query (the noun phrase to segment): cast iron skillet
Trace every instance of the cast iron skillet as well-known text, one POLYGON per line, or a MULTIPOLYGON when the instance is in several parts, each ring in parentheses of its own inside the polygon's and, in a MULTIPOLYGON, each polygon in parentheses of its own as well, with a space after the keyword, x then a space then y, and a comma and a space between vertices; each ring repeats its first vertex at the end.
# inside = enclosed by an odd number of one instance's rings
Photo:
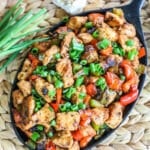
MULTIPOLYGON (((125 6, 119 7, 117 8, 122 8, 124 12, 126 20, 130 23, 134 25, 136 29, 138 38, 140 39, 140 41, 145 48, 146 48, 146 45, 144 41, 144 37, 143 33, 139 16, 140 16, 140 10, 144 2, 144 0, 131 0, 133 1, 129 4, 125 6)), ((20 129, 15 126, 15 124, 12 112, 13 105, 12 100, 12 91, 17 88, 16 87, 17 77, 16 78, 13 85, 10 98, 10 109, 12 125, 19 140, 26 146, 27 146, 25 142, 26 142, 28 138, 27 137, 20 129)), ((117 129, 109 129, 109 131, 105 132, 104 135, 96 140, 92 140, 84 149, 85 150, 90 150, 92 147, 97 145, 98 144, 99 144, 117 129)), ((87 16, 88 14, 93 12, 104 13, 107 11, 111 11, 113 9, 111 8, 107 8, 109 9, 94 10, 86 12, 84 12, 76 15, 83 16, 87 16)), ((127 106, 124 112, 123 121, 124 121, 133 108, 136 102, 133 103, 127 106)), ((142 90, 146 74, 142 74, 140 77, 139 87, 138 85, 139 93, 142 90)), ((60 22, 62 23, 60 23, 56 25, 47 32, 52 32, 60 26, 64 24, 64 23, 60 22)), ((147 55, 140 59, 140 62, 145 65, 147 65, 147 55)), ((21 70, 22 64, 20 68, 18 71, 18 72, 21 70)))

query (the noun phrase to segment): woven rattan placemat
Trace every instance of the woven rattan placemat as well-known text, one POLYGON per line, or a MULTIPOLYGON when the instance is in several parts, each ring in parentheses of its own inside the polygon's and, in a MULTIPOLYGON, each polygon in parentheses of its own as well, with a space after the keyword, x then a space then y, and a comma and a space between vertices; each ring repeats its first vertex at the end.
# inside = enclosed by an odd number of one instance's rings
MULTIPOLYGON (((150 66, 147 71, 147 76, 145 84, 145 88, 144 88, 136 105, 133 111, 119 129, 101 144, 92 149, 95 150, 150 150, 150 66)), ((18 140, 11 126, 8 102, 9 104, 9 98, 11 86, 18 68, 23 57, 23 54, 13 62, 4 72, 5 73, 0 74, 0 150, 25 150, 26 148, 22 146, 22 144, 18 140)), ((49 0, 24 0, 23 7, 25 11, 32 9, 33 11, 37 11, 41 7, 46 7, 48 10, 47 19, 40 25, 49 27, 55 24, 60 21, 62 17, 67 14, 63 10, 57 7, 49 0)), ((150 0, 147 0, 144 5, 142 11, 141 16, 143 27, 144 32, 148 47, 150 48, 150 0)), ((110 7, 117 6, 121 4, 124 4, 128 2, 127 0, 88 0, 88 3, 84 10, 94 9, 98 9, 104 7, 110 7)), ((0 16, 2 16, 5 11, 9 7, 17 0, 0 0, 0 16)), ((150 57, 150 52, 149 55, 150 57)))

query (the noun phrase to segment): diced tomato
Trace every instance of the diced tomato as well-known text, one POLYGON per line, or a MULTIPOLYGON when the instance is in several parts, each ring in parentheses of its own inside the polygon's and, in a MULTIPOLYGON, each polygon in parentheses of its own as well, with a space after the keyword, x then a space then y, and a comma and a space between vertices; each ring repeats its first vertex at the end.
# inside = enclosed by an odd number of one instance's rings
POLYGON ((135 90, 135 88, 131 88, 131 90, 126 94, 122 96, 121 95, 120 102, 123 106, 126 106, 130 104, 136 100, 138 96, 139 91, 138 91, 137 87, 135 90))
POLYGON ((90 124, 91 120, 91 116, 88 114, 84 113, 80 115, 80 126, 88 126, 86 125, 90 124))
POLYGON ((31 75, 30 78, 30 80, 34 81, 35 80, 40 77, 36 75, 31 75))
POLYGON ((59 109, 59 104, 57 103, 50 103, 51 106, 54 110, 56 113, 59 109))
POLYGON ((31 62, 33 68, 36 68, 40 61, 39 62, 38 58, 31 54, 29 54, 28 57, 31 62))
POLYGON ((84 137, 83 139, 81 139, 80 143, 79 143, 81 148, 85 147, 91 140, 92 138, 92 136, 88 136, 84 137))
POLYGON ((89 20, 91 21, 96 25, 97 24, 101 24, 104 20, 104 15, 99 13, 92 13, 88 15, 89 20))
POLYGON ((146 55, 146 51, 144 47, 143 47, 141 48, 140 49, 138 55, 139 58, 141 58, 145 56, 146 55))
POLYGON ((115 90, 121 90, 121 88, 123 81, 121 80, 120 79, 117 75, 111 72, 107 72, 105 76, 106 81, 110 89, 115 90))
POLYGON ((95 84, 91 83, 87 85, 86 88, 87 94, 91 96, 95 96, 97 94, 97 90, 95 84))
POLYGON ((56 146, 55 145, 52 141, 48 141, 50 142, 46 143, 45 150, 56 150, 56 146))
POLYGON ((78 130, 72 132, 73 139, 77 141, 80 141, 83 137, 83 136, 82 132, 78 129, 78 130))
POLYGON ((94 39, 90 42, 91 46, 92 44, 96 50, 97 48, 97 42, 99 42, 95 39, 94 39))
POLYGON ((104 55, 105 56, 110 56, 108 55, 112 54, 112 47, 111 46, 105 49, 101 50, 100 49, 100 54, 104 55))

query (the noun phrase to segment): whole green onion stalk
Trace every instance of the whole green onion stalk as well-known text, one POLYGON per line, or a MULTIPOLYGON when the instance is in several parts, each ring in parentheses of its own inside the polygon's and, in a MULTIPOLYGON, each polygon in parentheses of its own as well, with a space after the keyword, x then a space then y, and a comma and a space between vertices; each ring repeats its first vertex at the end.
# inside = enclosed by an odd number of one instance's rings
POLYGON ((35 14, 32 10, 27 12, 28 13, 23 14, 23 10, 21 6, 22 0, 18 0, 18 2, 4 14, 3 18, 0 21, 0 60, 2 60, 8 56, 9 54, 9 59, 6 60, 0 68, 0 72, 4 70, 19 54, 21 52, 29 47, 34 43, 36 42, 40 42, 48 40, 48 38, 38 38, 30 39, 26 40, 26 37, 30 35, 34 35, 39 32, 45 29, 41 28, 43 29, 39 29, 39 25, 45 18, 47 10, 45 8, 41 9, 36 13, 35 14))

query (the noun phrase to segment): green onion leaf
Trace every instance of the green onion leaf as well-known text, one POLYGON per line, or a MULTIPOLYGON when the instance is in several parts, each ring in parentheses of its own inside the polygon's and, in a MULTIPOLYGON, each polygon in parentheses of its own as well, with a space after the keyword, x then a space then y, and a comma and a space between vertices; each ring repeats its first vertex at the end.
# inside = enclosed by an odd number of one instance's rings
POLYGON ((108 48, 111 44, 111 41, 107 39, 103 39, 103 40, 97 43, 97 48, 100 49, 104 49, 108 48))
POLYGON ((130 39, 131 40, 127 40, 126 43, 126 45, 130 47, 134 46, 134 41, 130 39))
POLYGON ((99 87, 103 92, 105 90, 107 86, 105 78, 101 77, 96 81, 96 86, 100 86, 99 87))
POLYGON ((93 22, 86 22, 85 25, 86 28, 89 29, 93 27, 93 22))
POLYGON ((80 77, 76 79, 75 83, 75 87, 79 87, 84 81, 84 77, 82 76, 80 76, 80 77))
POLYGON ((35 142, 39 140, 41 136, 40 135, 38 132, 33 132, 31 136, 31 139, 35 142))
POLYGON ((99 36, 99 32, 100 31, 96 30, 92 33, 92 35, 94 38, 98 38, 99 36))
POLYGON ((129 60, 134 60, 135 56, 139 55, 138 54, 138 51, 135 49, 133 49, 129 51, 128 50, 127 57, 129 60))

